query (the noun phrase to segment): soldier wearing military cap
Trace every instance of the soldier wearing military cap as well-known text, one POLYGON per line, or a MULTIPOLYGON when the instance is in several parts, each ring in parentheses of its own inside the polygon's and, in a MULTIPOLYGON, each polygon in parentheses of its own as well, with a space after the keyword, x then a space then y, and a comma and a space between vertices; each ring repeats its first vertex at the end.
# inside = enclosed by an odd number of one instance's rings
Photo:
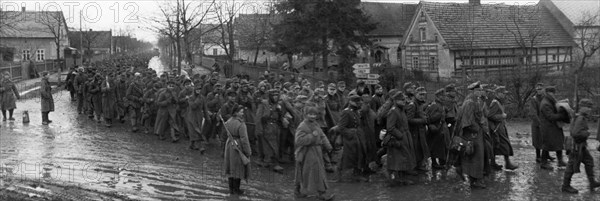
POLYGON ((342 108, 343 106, 344 108, 348 101, 348 96, 349 90, 347 90, 345 81, 339 81, 337 84, 337 93, 339 97, 341 97, 342 108))
POLYGON ((218 115, 222 105, 225 102, 226 96, 221 84, 216 82, 213 87, 214 87, 213 91, 206 95, 206 109, 207 117, 205 120, 205 125, 202 132, 206 139, 209 140, 215 137, 220 136, 218 135, 221 131, 221 125, 217 115, 218 115))
POLYGON ((175 130, 179 130, 176 123, 178 97, 175 91, 175 86, 176 84, 173 80, 169 80, 165 89, 158 95, 157 104, 158 108, 156 121, 155 126, 155 133, 158 134, 161 140, 166 140, 166 132, 170 132, 172 142, 176 142, 180 139, 175 135, 175 130))
POLYGON ((409 124, 409 129, 411 133, 413 141, 413 146, 415 153, 415 157, 417 166, 416 171, 426 172, 428 168, 424 165, 426 160, 430 155, 430 151, 427 144, 426 137, 426 128, 425 128, 428 123, 428 119, 425 112, 426 102, 426 95, 427 93, 424 87, 420 87, 414 90, 414 95, 411 102, 407 105, 406 112, 409 124))
POLYGON ((367 94, 367 95, 371 96, 371 92, 365 83, 364 80, 358 80, 356 89, 357 95, 362 96, 363 94, 367 94))
POLYGON ((587 147, 587 140, 590 135, 588 123, 594 103, 589 99, 581 99, 579 102, 579 111, 576 116, 574 121, 570 127, 570 132, 574 142, 572 147, 566 147, 567 150, 571 150, 568 159, 568 163, 564 173, 563 182, 561 190, 568 193, 578 193, 578 190, 574 188, 570 185, 573 174, 580 172, 580 166, 582 162, 584 165, 586 174, 589 184, 590 191, 592 191, 596 188, 600 187, 600 182, 597 182, 594 175, 594 161, 587 147))
POLYGON ((537 83, 535 87, 535 95, 529 99, 528 103, 528 116, 532 122, 531 125, 531 132, 532 144, 535 149, 536 157, 535 161, 538 163, 542 162, 541 157, 542 138, 540 130, 540 104, 544 96, 544 83, 537 83))
POLYGON ((360 127, 360 120, 359 111, 362 105, 362 97, 353 92, 349 92, 349 103, 347 108, 342 111, 340 119, 337 126, 342 137, 343 147, 344 147, 338 173, 338 178, 341 179, 341 171, 350 169, 353 170, 353 180, 360 181, 368 181, 368 178, 363 177, 362 172, 365 167, 366 162, 365 151, 364 131, 360 127))
POLYGON ((152 88, 144 91, 143 102, 144 103, 142 111, 141 123, 144 127, 144 134, 148 134, 151 132, 156 135, 154 127, 158 108, 156 104, 156 101, 160 92, 161 88, 163 88, 161 82, 156 82, 152 84, 152 88))
POLYGON ((260 148, 264 156, 261 160, 275 171, 281 171, 284 169, 276 162, 280 159, 279 146, 280 146, 279 137, 282 128, 282 122, 283 112, 282 107, 279 103, 279 91, 275 90, 268 90, 268 98, 259 105, 257 112, 257 116, 259 123, 257 125, 257 132, 260 132, 259 136, 260 148))
POLYGON ((414 96, 417 85, 411 82, 406 82, 408 83, 404 83, 403 88, 405 94, 410 100, 414 96))
POLYGON ((505 168, 511 170, 517 169, 519 167, 512 163, 509 157, 514 155, 513 149, 511 145, 505 121, 507 116, 503 104, 506 100, 506 87, 502 86, 495 86, 497 87, 493 90, 495 94, 493 99, 488 109, 487 116, 490 128, 490 135, 492 140, 493 150, 494 155, 492 159, 492 164, 496 164, 495 160, 495 156, 499 155, 504 156, 505 162, 505 168))
POLYGON ((129 86, 126 93, 126 96, 129 104, 127 105, 129 106, 128 110, 130 114, 130 119, 132 128, 131 130, 132 132, 136 132, 139 130, 138 126, 141 126, 141 108, 143 104, 142 99, 143 101, 143 90, 140 77, 136 76, 133 81, 129 86))
POLYGON ((549 151, 556 151, 558 166, 563 167, 567 165, 562 156, 562 150, 564 150, 564 135, 562 127, 559 126, 559 122, 569 122, 570 120, 568 114, 559 112, 556 106, 557 102, 555 97, 556 89, 554 86, 547 86, 545 89, 545 95, 540 104, 540 133, 542 133, 542 159, 541 169, 551 170, 554 168, 547 162, 550 158, 549 151))
POLYGON ((444 169, 446 164, 446 159, 447 153, 446 146, 450 141, 450 136, 449 129, 446 122, 446 109, 444 103, 446 100, 446 93, 444 88, 440 88, 434 93, 435 97, 433 101, 428 105, 426 106, 425 113, 428 119, 427 132, 426 139, 428 146, 430 150, 431 160, 432 161, 431 165, 432 169, 444 169))
POLYGON ((408 130, 408 119, 405 112, 405 109, 409 100, 402 91, 396 91, 390 98, 392 106, 386 116, 386 133, 382 140, 383 145, 387 151, 387 164, 386 168, 390 174, 390 180, 392 185, 398 183, 406 185, 407 184, 414 184, 414 182, 407 178, 408 173, 413 170, 417 165, 415 157, 415 152, 413 148, 413 140, 412 136, 408 130))
POLYGON ((457 123, 454 135, 462 138, 472 143, 474 147, 480 147, 473 149, 473 153, 458 154, 458 158, 459 164, 455 164, 457 175, 461 178, 463 178, 463 173, 469 176, 471 188, 486 188, 485 184, 483 183, 485 158, 485 153, 482 147, 484 147, 484 132, 483 127, 486 126, 482 124, 483 114, 480 97, 484 95, 479 82, 474 83, 469 85, 468 89, 472 91, 467 95, 458 112, 456 121, 457 123))

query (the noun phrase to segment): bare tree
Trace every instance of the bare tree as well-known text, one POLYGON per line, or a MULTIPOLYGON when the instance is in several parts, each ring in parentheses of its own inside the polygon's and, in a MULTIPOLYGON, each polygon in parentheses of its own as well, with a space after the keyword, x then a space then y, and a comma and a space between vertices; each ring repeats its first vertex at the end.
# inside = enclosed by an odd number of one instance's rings
POLYGON ((92 56, 94 53, 91 48, 94 45, 101 34, 101 32, 94 31, 90 30, 82 32, 82 39, 84 44, 81 45, 86 48, 86 52, 83 54, 88 57, 87 60, 90 64, 92 56))
POLYGON ((258 11, 252 14, 243 15, 239 15, 238 20, 234 23, 236 23, 237 34, 239 41, 239 45, 244 48, 254 49, 254 54, 253 65, 256 65, 258 56, 261 49, 269 45, 269 42, 271 42, 274 30, 273 29, 273 25, 279 21, 278 17, 276 13, 275 2, 271 1, 266 4, 267 5, 265 9, 266 12, 258 11))
POLYGON ((580 21, 575 24, 575 32, 576 37, 575 42, 577 43, 578 51, 577 57, 578 65, 573 71, 574 75, 574 85, 575 99, 576 109, 578 109, 580 84, 582 85, 580 78, 581 77, 581 73, 588 64, 589 60, 593 58, 594 54, 600 49, 600 28, 597 27, 600 25, 600 13, 593 14, 586 11, 580 21))
POLYGON ((63 27, 66 31, 66 25, 64 17, 62 12, 52 12, 48 11, 39 13, 38 18, 38 22, 42 24, 44 27, 42 31, 48 33, 49 33, 53 36, 56 47, 56 61, 60 60, 60 49, 62 37, 67 33, 63 33, 63 27))
MULTIPOLYGON (((175 49, 176 63, 178 70, 181 71, 181 62, 184 58, 188 63, 192 63, 192 51, 190 43, 194 37, 194 30, 198 29, 202 23, 210 19, 211 8, 215 5, 215 0, 199 1, 192 1, 178 0, 175 2, 169 2, 159 7, 161 13, 159 17, 152 18, 151 21, 155 23, 152 29, 161 35, 165 36, 171 40, 173 49, 175 49), (182 55, 182 51, 185 51, 185 55, 182 55)), ((202 31, 199 35, 203 35, 202 31)))
POLYGON ((504 24, 510 35, 506 37, 511 37, 518 46, 517 50, 513 56, 514 61, 517 65, 512 70, 508 79, 501 78, 501 81, 508 86, 510 93, 508 97, 510 101, 517 104, 517 111, 525 111, 525 107, 528 101, 535 93, 535 85, 542 80, 545 70, 540 68, 533 60, 533 57, 536 56, 537 47, 549 38, 549 33, 543 26, 541 13, 539 11, 539 5, 527 5, 525 6, 511 6, 509 9, 509 15, 508 20, 504 24))
POLYGON ((246 1, 241 1, 237 3, 235 0, 230 1, 221 1, 214 6, 214 12, 217 21, 219 25, 217 30, 220 34, 219 42, 217 42, 224 50, 228 58, 229 65, 225 65, 224 69, 226 76, 230 76, 228 71, 233 68, 234 62, 234 58, 236 54, 235 37, 235 24, 234 19, 240 12, 244 7, 248 5, 246 1))

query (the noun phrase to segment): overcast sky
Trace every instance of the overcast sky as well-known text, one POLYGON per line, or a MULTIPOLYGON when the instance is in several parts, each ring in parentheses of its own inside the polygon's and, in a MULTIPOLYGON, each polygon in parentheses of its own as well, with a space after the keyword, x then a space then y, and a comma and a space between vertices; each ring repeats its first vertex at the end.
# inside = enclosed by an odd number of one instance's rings
MULTIPOLYGON (((0 8, 5 11, 12 10, 21 10, 21 7, 25 7, 29 11, 37 11, 46 10, 55 11, 59 9, 63 11, 68 25, 71 30, 79 30, 80 26, 80 17, 79 13, 83 12, 81 27, 84 30, 90 29, 97 30, 113 30, 113 35, 130 32, 133 36, 146 41, 155 42, 157 38, 157 34, 150 28, 152 24, 149 20, 152 16, 156 16, 160 14, 159 6, 167 4, 169 0, 156 1, 148 0, 99 1, 81 0, 74 1, 62 0, 24 0, 18 1, 4 0, 0 0, 0 8)), ((482 3, 531 4, 535 4, 535 1, 523 0, 512 1, 486 0, 482 0, 482 3)), ((250 0, 245 2, 249 10, 254 10, 264 4, 265 0, 250 0)), ((368 2, 408 3, 418 3, 418 0, 362 0, 368 2)), ((468 0, 429 0, 435 2, 468 2, 468 0)), ((207 0, 194 0, 196 2, 209 1, 207 0)), ((231 2, 233 0, 216 0, 219 1, 227 1, 231 2)), ((240 3, 240 0, 235 1, 240 3)))

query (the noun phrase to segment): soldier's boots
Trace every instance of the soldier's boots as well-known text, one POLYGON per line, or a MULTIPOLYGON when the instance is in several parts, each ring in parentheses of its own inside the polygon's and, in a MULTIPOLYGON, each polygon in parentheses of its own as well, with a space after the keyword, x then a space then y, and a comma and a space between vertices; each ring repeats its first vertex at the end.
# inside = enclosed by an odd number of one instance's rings
POLYGON ((326 201, 330 201, 334 199, 334 195, 332 194, 331 194, 324 192, 319 192, 319 196, 317 198, 320 200, 326 201))
POLYGON ((307 195, 302 193, 301 190, 301 188, 299 184, 296 184, 294 192, 295 197, 298 198, 306 198, 307 196, 307 195))
POLYGON ((600 182, 596 181, 594 174, 593 166, 585 166, 585 169, 586 173, 589 183, 589 187, 590 191, 594 191, 594 189, 600 187, 600 182))
POLYGON ((540 168, 543 169, 552 171, 554 168, 549 164, 548 159, 542 159, 542 164, 541 162, 540 168))
POLYGON ((578 190, 574 188, 570 185, 573 174, 572 172, 566 172, 564 173, 563 184, 561 188, 561 191, 566 193, 577 194, 578 192, 578 190))

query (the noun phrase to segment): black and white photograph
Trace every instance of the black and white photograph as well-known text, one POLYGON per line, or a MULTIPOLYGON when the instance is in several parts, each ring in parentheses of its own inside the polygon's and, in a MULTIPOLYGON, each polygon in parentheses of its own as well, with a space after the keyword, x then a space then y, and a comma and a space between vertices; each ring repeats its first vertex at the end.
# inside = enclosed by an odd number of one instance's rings
POLYGON ((317 200, 396 201, 567 201, 600 200, 600 0, 101 0, 0 0, 0 201, 170 201, 241 200, 307 201, 317 200))

